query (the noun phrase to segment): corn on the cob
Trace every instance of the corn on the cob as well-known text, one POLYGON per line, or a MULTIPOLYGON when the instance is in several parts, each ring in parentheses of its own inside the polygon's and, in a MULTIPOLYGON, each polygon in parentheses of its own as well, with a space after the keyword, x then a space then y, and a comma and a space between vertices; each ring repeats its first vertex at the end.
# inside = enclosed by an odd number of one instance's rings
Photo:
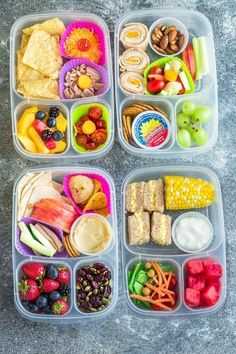
POLYGON ((200 179, 186 177, 180 176, 164 176, 165 190, 165 205, 167 210, 191 209, 198 208, 202 208, 211 205, 214 201, 214 186, 210 183, 204 180, 200 179))

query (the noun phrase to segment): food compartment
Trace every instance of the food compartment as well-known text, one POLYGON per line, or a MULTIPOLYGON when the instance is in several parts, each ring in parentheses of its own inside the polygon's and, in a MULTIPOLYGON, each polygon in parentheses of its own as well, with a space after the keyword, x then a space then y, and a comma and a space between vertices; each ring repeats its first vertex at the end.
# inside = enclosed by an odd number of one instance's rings
POLYGON ((14 115, 13 137, 13 141, 16 149, 20 152, 22 156, 31 159, 36 158, 41 160, 42 158, 51 159, 57 158, 61 156, 64 157, 69 150, 71 145, 70 138, 70 116, 67 106, 59 102, 55 104, 46 102, 38 104, 38 101, 33 101, 30 103, 23 101, 15 108, 14 115), (57 141, 53 139, 53 135, 47 140, 43 140, 42 131, 49 130, 52 134, 56 131, 60 132, 61 134, 57 141), (49 112, 50 108, 55 108, 59 110, 59 115, 54 118, 53 126, 48 127, 49 112), (36 118, 38 112, 43 112, 46 116, 40 120, 36 118), (54 145, 47 145, 49 139, 54 145))
POLYGON ((71 267, 67 262, 51 260, 46 261, 41 259, 34 262, 28 258, 19 264, 16 270, 15 289, 16 287, 16 302, 17 308, 23 315, 29 319, 37 318, 39 320, 53 319, 51 318, 57 319, 61 317, 69 317, 73 303, 73 288, 72 271, 71 267))
POLYGON ((114 306, 117 296, 117 291, 115 285, 117 282, 117 278, 113 261, 108 258, 103 256, 104 257, 88 257, 84 260, 79 261, 74 268, 74 281, 75 287, 74 298, 74 302, 76 309, 82 317, 98 317, 103 314, 107 314, 111 312, 114 306))
POLYGON ((182 304, 182 288, 181 269, 179 263, 172 258, 163 258, 155 256, 151 257, 139 256, 128 261, 124 268, 125 273, 124 275, 125 279, 124 279, 126 298, 129 306, 136 314, 145 315, 152 317, 161 316, 170 316, 170 315, 178 312, 182 304), (143 303, 145 298, 146 297, 154 299, 154 301, 159 301, 159 306, 152 301, 148 306, 143 303), (167 279, 168 285, 162 286, 164 283, 163 279, 167 279), (150 277, 148 274, 149 270, 153 272, 150 277), (144 298, 140 298, 137 294, 141 294, 144 298), (146 293, 147 287, 151 290, 146 293), (162 291, 160 291, 165 288, 168 290, 162 292, 162 291), (160 296, 155 296, 154 293, 160 294, 160 296), (160 274, 159 268, 163 269, 160 274), (164 278, 161 274, 165 273, 164 278), (148 269, 145 267, 148 263, 148 269), (133 299, 130 297, 132 293, 133 299), (174 280, 171 280, 173 275, 174 280))
POLYGON ((82 155, 86 154, 90 156, 100 156, 110 150, 113 142, 114 136, 114 129, 113 116, 112 111, 110 105, 105 101, 91 99, 82 104, 78 103, 74 104, 71 109, 71 140, 72 146, 75 152, 82 155), (75 127, 80 124, 78 123, 81 122, 81 126, 77 128, 75 127), (90 111, 91 116, 88 115, 90 111), (90 123, 86 123, 87 120, 90 123), (84 122, 82 125, 82 121, 84 122))
MULTIPOLYGON (((195 211, 206 216, 210 222, 213 228, 213 237, 211 242, 207 249, 209 252, 218 248, 224 239, 223 216, 220 186, 216 175, 209 170, 201 167, 173 166, 167 167, 163 166, 156 168, 137 170, 129 174, 124 181, 122 190, 123 194, 123 240, 125 249, 132 254, 138 254, 147 256, 160 254, 162 256, 174 255, 180 257, 187 254, 176 246, 172 239, 172 227, 175 220, 181 215, 190 211, 195 211), (160 180, 165 176, 182 176, 196 179, 200 179, 207 182, 206 192, 214 189, 214 197, 212 194, 210 204, 200 208, 188 208, 180 210, 166 210, 166 183, 162 184, 160 180), (146 197, 151 198, 152 186, 156 189, 158 198, 156 199, 155 210, 148 211, 150 205, 146 204, 145 211, 142 207, 135 218, 135 211, 130 211, 130 204, 132 200, 132 183, 149 182, 148 186, 144 183, 136 184, 137 190, 141 199, 146 197), (140 221, 143 225, 143 240, 136 232, 136 227, 141 227, 140 221), (151 188, 147 193, 147 188, 151 188), (144 197, 143 193, 146 193, 144 197)), ((188 183, 195 183, 195 187, 193 187, 192 192, 198 198, 202 198, 198 191, 198 182, 195 180, 192 181, 187 179, 186 187, 183 181, 176 180, 177 185, 182 182, 182 187, 189 188, 188 183)), ((187 200, 192 203, 187 194, 183 194, 183 203, 187 200)), ((140 206, 146 201, 138 204, 138 199, 132 201, 140 206)), ((172 195, 168 191, 168 197, 171 202, 172 195)), ((180 199, 180 195, 176 200, 177 203, 180 199)), ((204 196, 202 200, 205 205, 204 196)), ((199 188, 203 188, 199 183, 199 188)), ((170 192, 171 187, 167 188, 170 192)), ((195 234, 195 231, 189 230, 195 234)), ((193 246, 196 247, 195 241, 193 246)), ((199 220, 194 220, 195 223, 199 220)))
MULTIPOLYGON (((118 121, 119 135, 122 144, 127 151, 133 153, 137 153, 143 155, 149 154, 153 156, 157 154, 161 154, 171 150, 175 142, 175 133, 174 110, 172 103, 168 99, 162 98, 155 98, 143 97, 139 99, 129 98, 125 99, 121 104, 118 121), (156 132, 159 140, 157 146, 165 142, 161 148, 157 149, 148 149, 140 147, 135 141, 133 134, 132 125, 134 124, 134 120, 141 114, 145 114, 145 112, 155 112, 168 119, 170 124, 167 129, 163 124, 163 130, 158 137, 159 132, 156 132), (170 134, 169 139, 165 133, 166 130, 170 130, 170 134)), ((147 135, 152 135, 159 126, 158 120, 153 121, 152 117, 149 121, 143 123, 146 127, 147 135)), ((142 139, 145 138, 142 132, 142 139)))
POLYGON ((183 283, 183 305, 190 311, 196 313, 213 311, 220 307, 224 302, 226 294, 226 272, 225 261, 219 251, 211 253, 211 252, 201 254, 198 256, 186 258, 182 265, 183 283))

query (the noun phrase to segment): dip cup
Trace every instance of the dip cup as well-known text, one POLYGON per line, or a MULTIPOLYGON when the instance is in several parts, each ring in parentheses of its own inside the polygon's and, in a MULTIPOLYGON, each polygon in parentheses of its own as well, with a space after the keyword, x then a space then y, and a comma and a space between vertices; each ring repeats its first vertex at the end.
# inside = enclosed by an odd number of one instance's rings
POLYGON ((92 256, 96 256, 104 253, 109 247, 110 246, 113 239, 112 230, 112 228, 109 222, 106 218, 101 215, 94 213, 86 213, 77 218, 73 224, 70 233, 70 240, 75 249, 79 252, 84 255, 92 256), (107 244, 103 250, 99 252, 94 253, 84 252, 84 250, 81 250, 78 246, 74 241, 74 236, 73 238, 74 232, 78 224, 81 220, 92 216, 95 217, 101 220, 102 221, 107 225, 109 234, 110 234, 110 238, 107 244))

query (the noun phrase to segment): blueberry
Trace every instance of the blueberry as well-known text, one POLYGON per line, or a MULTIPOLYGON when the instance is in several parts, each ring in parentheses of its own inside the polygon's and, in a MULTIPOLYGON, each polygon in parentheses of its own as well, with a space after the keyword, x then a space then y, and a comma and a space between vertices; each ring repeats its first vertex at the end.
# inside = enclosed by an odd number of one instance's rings
POLYGON ((36 303, 36 304, 38 307, 38 308, 42 309, 40 308, 45 308, 48 304, 48 300, 45 296, 41 295, 37 298, 36 303))
POLYGON ((52 128, 56 126, 56 119, 53 117, 49 117, 46 123, 49 128, 52 128))
POLYGON ((56 131, 52 134, 52 138, 56 141, 58 141, 62 140, 63 136, 62 132, 58 131, 56 131))
POLYGON ((53 291, 49 294, 49 298, 51 301, 55 301, 61 298, 61 294, 57 291, 53 291))
POLYGON ((39 120, 43 120, 46 116, 46 113, 42 111, 38 111, 35 115, 35 118, 39 120))
POLYGON ((33 303, 29 303, 28 307, 29 305, 29 311, 32 313, 38 313, 39 308, 38 307, 35 303, 31 302, 33 303))
POLYGON ((54 265, 50 264, 48 266, 47 264, 46 273, 47 277, 51 279, 56 279, 58 275, 58 271, 54 265))
POLYGON ((48 306, 47 306, 43 309, 43 313, 48 314, 52 313, 51 312, 51 308, 49 304, 48 306))

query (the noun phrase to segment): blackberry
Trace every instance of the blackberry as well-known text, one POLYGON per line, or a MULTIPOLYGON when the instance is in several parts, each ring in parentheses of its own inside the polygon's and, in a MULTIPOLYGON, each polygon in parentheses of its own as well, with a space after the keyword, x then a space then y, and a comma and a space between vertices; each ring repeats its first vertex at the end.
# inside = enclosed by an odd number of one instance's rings
POLYGON ((69 286, 65 284, 61 284, 59 288, 59 293, 63 296, 69 296, 70 294, 71 289, 70 288, 69 286))
POLYGON ((60 113, 60 109, 54 106, 52 106, 51 108, 50 106, 49 112, 49 116, 52 117, 56 118, 59 114, 60 113))
POLYGON ((49 129, 45 129, 47 130, 42 131, 41 136, 43 141, 48 141, 52 139, 52 133, 49 129))

